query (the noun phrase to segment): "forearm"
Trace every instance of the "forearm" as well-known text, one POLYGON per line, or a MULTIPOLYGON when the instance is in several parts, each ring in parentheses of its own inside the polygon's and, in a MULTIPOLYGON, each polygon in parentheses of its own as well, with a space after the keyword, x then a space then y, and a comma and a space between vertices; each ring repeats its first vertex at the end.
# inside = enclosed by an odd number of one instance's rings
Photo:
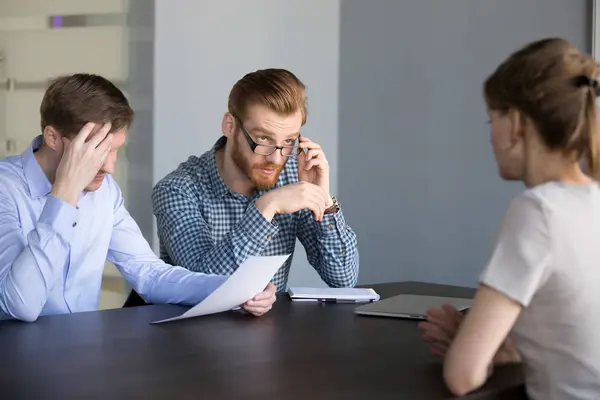
POLYGON ((476 389, 482 385, 487 378, 499 349, 505 345, 510 332, 522 309, 522 305, 483 283, 478 289, 467 316, 461 323, 445 357, 444 376, 448 386, 454 394, 461 395, 476 389))
POLYGON ((326 284, 332 287, 353 287, 357 284, 359 269, 359 256, 356 235, 346 224, 341 210, 336 213, 325 215, 322 221, 315 221, 310 213, 303 213, 301 233, 305 237, 300 240, 304 243, 309 262, 317 271, 326 284))
POLYGON ((226 280, 227 276, 197 273, 192 272, 184 268, 165 264, 158 260, 152 263, 140 264, 133 259, 130 263, 119 264, 119 268, 132 288, 147 302, 153 304, 172 304, 195 305, 203 300, 226 280))
POLYGON ((19 320, 34 321, 39 316, 56 281, 62 277, 65 264, 68 260, 71 239, 74 229, 72 225, 77 219, 77 213, 75 208, 53 197, 49 197, 35 229, 29 232, 25 241, 20 231, 2 232, 0 238, 0 306, 4 312, 19 320))
MULTIPOLYGON (((509 336, 502 343, 498 349, 490 365, 489 370, 492 371, 494 365, 499 365, 513 363, 519 363, 523 361, 518 351, 509 336)), ((464 315, 468 314, 469 309, 467 308, 460 312, 464 315)))
POLYGON ((443 377, 446 384, 449 389, 454 395, 463 396, 479 388, 483 385, 493 372, 493 366, 492 362, 478 365, 472 364, 465 368, 464 358, 459 355, 455 350, 453 353, 452 345, 444 361, 443 377))

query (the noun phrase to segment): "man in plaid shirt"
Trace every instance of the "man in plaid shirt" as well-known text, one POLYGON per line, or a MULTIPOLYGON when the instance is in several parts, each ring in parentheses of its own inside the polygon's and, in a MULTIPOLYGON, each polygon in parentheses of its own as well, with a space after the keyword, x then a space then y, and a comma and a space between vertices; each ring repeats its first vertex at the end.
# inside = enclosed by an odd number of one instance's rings
MULTIPOLYGON (((193 271, 229 275, 249 256, 266 256, 292 254, 297 237, 305 248, 309 262, 330 287, 352 287, 357 283, 359 264, 356 235, 346 223, 337 200, 330 193, 330 171, 328 162, 320 146, 299 133, 306 120, 306 105, 305 86, 293 73, 282 69, 264 69, 247 74, 235 84, 229 95, 228 110, 222 121, 222 136, 211 150, 198 157, 193 156, 164 178, 154 187, 152 198, 160 242, 160 256, 165 262, 180 265, 193 271)), ((291 260, 291 256, 272 280, 280 292, 286 290, 291 260)))

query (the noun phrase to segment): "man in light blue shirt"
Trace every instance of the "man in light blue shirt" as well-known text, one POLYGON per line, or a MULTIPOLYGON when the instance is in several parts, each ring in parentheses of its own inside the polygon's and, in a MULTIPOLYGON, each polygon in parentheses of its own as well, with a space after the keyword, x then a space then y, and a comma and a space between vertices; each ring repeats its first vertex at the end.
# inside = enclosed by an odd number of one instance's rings
MULTIPOLYGON (((0 162, 0 319, 14 318, 25 321, 35 321, 39 316, 96 310, 105 260, 114 263, 130 285, 149 303, 167 303, 193 305, 201 301, 226 280, 224 276, 196 273, 166 264, 155 255, 126 209, 120 189, 112 177, 117 150, 125 144, 127 130, 133 118, 133 112, 122 92, 104 78, 86 73, 56 79, 46 92, 40 109, 42 133, 22 155, 8 157, 0 162)), ((275 288, 271 285, 242 306, 253 315, 261 315, 270 309, 275 299, 275 288)))

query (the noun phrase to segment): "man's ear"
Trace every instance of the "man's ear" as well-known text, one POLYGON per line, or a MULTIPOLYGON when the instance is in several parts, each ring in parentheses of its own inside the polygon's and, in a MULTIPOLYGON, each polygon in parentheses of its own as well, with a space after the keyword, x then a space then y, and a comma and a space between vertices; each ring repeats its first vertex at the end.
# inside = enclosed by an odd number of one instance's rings
POLYGON ((63 135, 59 132, 52 126, 46 126, 43 131, 42 135, 44 144, 49 147, 55 151, 59 151, 62 149, 63 145, 62 139, 63 135))
POLYGON ((236 121, 232 114, 228 112, 226 112, 223 117, 222 124, 222 132, 225 137, 231 137, 235 131, 236 127, 236 121))

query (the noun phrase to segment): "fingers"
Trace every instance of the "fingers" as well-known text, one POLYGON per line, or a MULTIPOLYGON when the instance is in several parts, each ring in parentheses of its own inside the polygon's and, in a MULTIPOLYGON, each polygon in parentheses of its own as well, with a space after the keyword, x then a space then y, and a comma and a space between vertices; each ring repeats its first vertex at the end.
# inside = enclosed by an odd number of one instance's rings
POLYGON ((328 201, 328 194, 323 191, 319 186, 312 184, 310 186, 310 194, 312 195, 314 200, 320 203, 323 203, 324 208, 328 201))
POLYGON ((90 122, 85 124, 76 136, 73 142, 78 144, 79 145, 83 145, 93 130, 96 125, 96 124, 90 122))
POLYGON ((91 148, 95 150, 95 153, 100 155, 100 156, 103 160, 107 157, 108 153, 112 150, 112 146, 113 134, 108 134, 97 147, 93 147, 91 148))
POLYGON ((455 308, 447 304, 439 308, 431 308, 427 310, 428 318, 439 320, 450 321, 455 319, 456 317, 461 315, 455 308))
POLYGON ((427 320, 433 323, 438 325, 447 323, 448 319, 448 315, 443 309, 437 308, 431 308, 427 310, 427 320))
POLYGON ((109 146, 105 149, 107 150, 103 150, 99 157, 99 164, 100 166, 104 165, 105 162, 109 154, 110 154, 111 148, 110 143, 109 146))
POLYGON ((256 295, 253 299, 253 300, 257 301, 270 298, 276 294, 276 286, 271 283, 269 283, 263 292, 260 293, 256 295))
POLYGON ((436 308, 431 309, 427 310, 427 322, 437 327, 442 330, 450 337, 454 337, 460 323, 460 321, 457 321, 454 316, 448 313, 444 309, 436 308))
POLYGON ((298 147, 301 149, 321 149, 321 146, 313 141, 307 137, 301 135, 299 138, 299 142, 298 147))
POLYGON ((245 303, 242 308, 248 312, 256 316, 262 315, 270 310, 276 300, 276 290, 274 285, 269 284, 265 290, 261 293, 245 303))
POLYGON ((246 311, 255 316, 261 316, 268 312, 272 307, 273 306, 263 307, 257 307, 245 305, 242 308, 246 311))
POLYGON ((441 323, 437 322, 432 322, 432 324, 436 327, 431 329, 436 334, 441 337, 443 335, 444 337, 448 337, 450 339, 454 337, 456 332, 456 329, 455 329, 453 324, 445 322, 441 323))
POLYGON ((464 317, 464 315, 454 307, 452 305, 448 304, 444 304, 442 308, 446 314, 447 318, 452 324, 454 330, 456 331, 460 325, 464 317))
POLYGON ((245 304, 247 307, 256 308, 262 308, 271 307, 274 303, 276 301, 276 297, 274 294, 266 298, 262 298, 257 300, 255 299, 248 300, 245 304))
POLYGON ((93 135, 87 143, 89 147, 93 148, 97 148, 107 137, 111 128, 111 123, 106 123, 93 135))
POLYGON ((270 282, 265 289, 265 292, 273 292, 271 293, 275 294, 277 290, 276 286, 272 283, 270 282))
POLYGON ((305 201, 305 205, 302 207, 308 209, 313 213, 313 217, 316 221, 320 221, 322 218, 324 214, 324 206, 322 206, 319 202, 310 200, 306 202, 305 201))
MULTIPOLYGON (((300 140, 298 147, 298 154, 300 155, 303 149, 308 149, 304 157, 299 157, 303 165, 304 161, 309 162, 314 159, 325 159, 325 156, 319 144, 313 142, 309 139, 301 135, 300 140)), ((303 169, 310 169, 308 166, 303 169)))
POLYGON ((307 162, 303 167, 304 170, 309 170, 315 167, 317 167, 322 170, 325 170, 327 166, 327 161, 323 158, 313 158, 313 159, 307 162))
POLYGON ((445 305, 440 308, 432 308, 427 310, 428 321, 420 323, 419 327, 423 332, 423 339, 429 343, 431 352, 434 355, 444 357, 448 350, 453 340, 462 319, 462 315, 453 307, 449 305, 445 305))
POLYGON ((451 344, 451 340, 450 340, 443 334, 439 335, 434 331, 427 330, 423 337, 426 342, 430 344, 430 350, 433 355, 443 357, 445 356, 451 344))
POLYGON ((447 313, 451 315, 461 315, 461 313, 453 306, 449 304, 444 304, 442 307, 443 310, 447 313))
POLYGON ((309 161, 318 158, 324 158, 324 153, 319 149, 320 150, 314 149, 312 149, 307 152, 305 157, 307 161, 309 161))
POLYGON ((297 152, 298 152, 296 157, 298 165, 298 172, 306 170, 306 166, 307 162, 305 155, 303 155, 302 149, 298 148, 297 152))
POLYGON ((62 149, 63 153, 71 146, 71 142, 68 138, 63 136, 61 139, 62 139, 62 143, 63 145, 62 149))
POLYGON ((308 208, 312 211, 314 220, 316 221, 320 221, 323 219, 324 213, 324 207, 320 206, 320 204, 316 203, 314 203, 308 208))
POLYGON ((308 201, 307 209, 308 207, 313 213, 314 219, 318 221, 321 221, 324 215, 325 209, 326 211, 325 203, 321 197, 320 196, 316 196, 312 195, 310 199, 307 199, 308 201))
POLYGON ((452 335, 445 330, 441 327, 432 323, 428 322, 424 322, 419 325, 419 327, 423 332, 423 337, 426 341, 431 342, 438 342, 448 344, 452 341, 452 335))
POLYGON ((303 201, 302 208, 310 209, 313 213, 315 220, 320 221, 322 218, 326 208, 327 200, 328 202, 327 196, 319 186, 310 183, 302 182, 297 184, 301 191, 302 201, 303 201))

